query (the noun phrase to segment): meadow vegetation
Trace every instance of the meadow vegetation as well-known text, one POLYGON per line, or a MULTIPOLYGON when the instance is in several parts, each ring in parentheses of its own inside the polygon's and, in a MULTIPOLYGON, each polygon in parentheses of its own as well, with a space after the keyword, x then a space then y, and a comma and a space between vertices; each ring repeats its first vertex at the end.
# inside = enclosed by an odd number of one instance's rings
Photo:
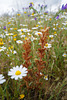
POLYGON ((37 9, 34 9, 33 3, 30 3, 29 8, 23 8, 23 13, 18 13, 12 16, 4 16, 0 17, 0 100, 45 100, 66 100, 67 98, 67 73, 67 28, 67 8, 65 9, 64 10, 62 6, 62 10, 59 11, 55 14, 47 12, 45 10, 47 6, 43 5, 42 6, 38 5, 38 6, 40 10, 38 13, 37 9), (32 8, 32 13, 31 11, 32 8))

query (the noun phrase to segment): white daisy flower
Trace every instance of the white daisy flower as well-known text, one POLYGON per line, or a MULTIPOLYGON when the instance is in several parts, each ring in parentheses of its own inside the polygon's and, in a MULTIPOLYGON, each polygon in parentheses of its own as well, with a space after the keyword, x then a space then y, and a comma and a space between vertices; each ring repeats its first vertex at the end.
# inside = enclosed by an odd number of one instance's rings
POLYGON ((5 77, 1 74, 0 75, 0 84, 4 83, 4 82, 7 80, 3 78, 5 77))
POLYGON ((32 28, 33 30, 38 29, 38 27, 34 27, 32 28))
POLYGON ((55 28, 53 28, 53 30, 58 30, 55 28))
POLYGON ((0 52, 3 51, 4 51, 4 49, 0 47, 0 52))
POLYGON ((29 26, 27 25, 22 25, 25 26, 29 26))
POLYGON ((7 48, 3 46, 1 48, 4 50, 7 48))
POLYGON ((21 37, 25 37, 25 35, 21 35, 20 37, 23 38, 21 37))
POLYGON ((23 41, 19 40, 15 41, 19 44, 23 43, 23 41))
POLYGON ((24 28, 26 29, 23 29, 23 32, 28 32, 28 28, 24 28))
POLYGON ((10 36, 14 34, 13 33, 10 33, 6 34, 6 36, 10 36))
POLYGON ((27 29, 29 28, 22 28, 24 29, 19 29, 16 31, 20 32, 24 31, 22 32, 26 32, 31 31, 27 29))
POLYGON ((66 52, 65 54, 64 52, 62 56, 65 57, 67 56, 66 52))
POLYGON ((44 47, 45 48, 51 48, 51 44, 46 43, 44 47))
POLYGON ((21 65, 20 64, 20 68, 19 66, 14 67, 11 69, 10 70, 8 73, 9 77, 10 75, 12 80, 13 79, 18 80, 20 78, 21 80, 24 76, 28 75, 26 74, 28 73, 27 68, 26 68, 21 65))
POLYGON ((54 35, 49 35, 50 38, 53 39, 54 35))
POLYGON ((53 40, 54 35, 49 35, 49 37, 51 40, 51 42, 54 42, 54 38, 53 40))
POLYGON ((17 50, 11 51, 13 50, 9 50, 14 54, 18 53, 15 51, 17 50))
POLYGON ((20 26, 23 26, 23 24, 20 24, 20 26))
POLYGON ((10 28, 10 30, 13 30, 13 28, 10 28))
POLYGON ((37 35, 37 36, 43 33, 41 32, 36 32, 35 35, 37 35))
POLYGON ((67 23, 62 23, 63 25, 67 25, 67 23))
POLYGON ((48 75, 45 75, 44 78, 46 80, 48 80, 48 75))

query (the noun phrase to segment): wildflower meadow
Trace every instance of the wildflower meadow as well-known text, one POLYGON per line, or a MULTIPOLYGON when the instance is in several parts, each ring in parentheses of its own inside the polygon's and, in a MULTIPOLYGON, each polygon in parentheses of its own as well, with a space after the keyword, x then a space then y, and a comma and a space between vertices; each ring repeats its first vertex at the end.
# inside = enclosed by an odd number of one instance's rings
POLYGON ((52 13, 45 10, 47 6, 48 5, 37 5, 39 12, 38 10, 34 8, 34 6, 33 2, 31 2, 28 8, 22 8, 22 12, 17 12, 17 13, 10 16, 1 16, 0 19, 0 100, 67 100, 67 55, 67 3, 66 5, 62 5, 62 8, 56 13, 52 13))

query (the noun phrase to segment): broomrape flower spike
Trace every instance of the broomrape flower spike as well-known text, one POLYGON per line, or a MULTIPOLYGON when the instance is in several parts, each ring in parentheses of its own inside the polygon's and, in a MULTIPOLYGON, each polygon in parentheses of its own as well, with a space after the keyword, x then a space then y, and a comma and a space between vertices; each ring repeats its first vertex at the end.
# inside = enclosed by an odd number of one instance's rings
POLYGON ((3 78, 5 77, 1 74, 0 75, 0 84, 2 84, 7 80, 3 78))
POLYGON ((26 68, 21 65, 20 64, 20 68, 19 66, 13 67, 14 68, 9 70, 11 71, 8 72, 9 77, 10 75, 12 80, 13 79, 18 80, 19 78, 22 79, 25 75, 26 77, 28 70, 27 72, 27 68, 26 68))

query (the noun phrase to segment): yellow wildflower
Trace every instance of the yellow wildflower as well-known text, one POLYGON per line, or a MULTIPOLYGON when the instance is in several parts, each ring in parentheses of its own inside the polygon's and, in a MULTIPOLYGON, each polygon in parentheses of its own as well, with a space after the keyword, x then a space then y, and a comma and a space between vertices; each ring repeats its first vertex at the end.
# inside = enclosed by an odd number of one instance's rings
POLYGON ((51 21, 53 19, 50 18, 49 20, 51 21))
POLYGON ((11 49, 9 46, 9 51, 11 49))
POLYGON ((36 25, 37 28, 39 25, 36 25))
POLYGON ((11 24, 11 22, 6 23, 9 24, 11 24))
POLYGON ((0 42, 0 46, 1 46, 5 43, 2 42, 0 42))
POLYGON ((24 12, 25 15, 27 12, 24 12))
POLYGON ((26 96, 24 94, 21 94, 19 99, 22 99, 26 96))
POLYGON ((17 30, 17 28, 14 28, 14 30, 17 30))
POLYGON ((22 14, 17 14, 17 16, 20 16, 22 14))
POLYGON ((16 41, 16 38, 14 38, 14 41, 16 41))
POLYGON ((1 37, 0 41, 2 42, 3 39, 1 37))

